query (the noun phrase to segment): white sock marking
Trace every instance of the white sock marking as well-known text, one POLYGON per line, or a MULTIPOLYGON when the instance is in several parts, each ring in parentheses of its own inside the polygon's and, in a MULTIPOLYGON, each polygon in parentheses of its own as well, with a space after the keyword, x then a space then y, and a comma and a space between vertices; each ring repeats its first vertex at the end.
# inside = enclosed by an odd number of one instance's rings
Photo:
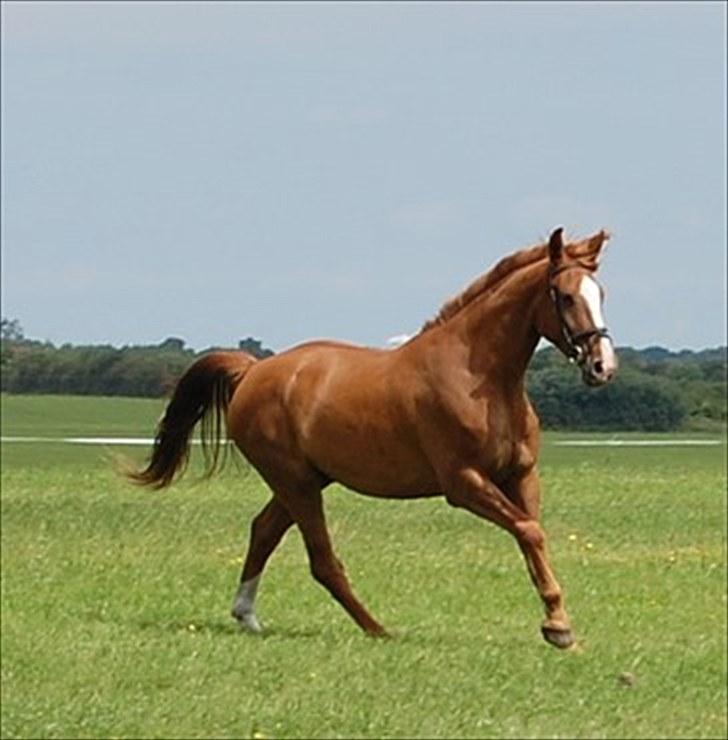
POLYGON ((260 575, 259 575, 240 584, 233 607, 233 614, 240 623, 252 632, 261 632, 262 628, 256 617, 254 606, 260 575))

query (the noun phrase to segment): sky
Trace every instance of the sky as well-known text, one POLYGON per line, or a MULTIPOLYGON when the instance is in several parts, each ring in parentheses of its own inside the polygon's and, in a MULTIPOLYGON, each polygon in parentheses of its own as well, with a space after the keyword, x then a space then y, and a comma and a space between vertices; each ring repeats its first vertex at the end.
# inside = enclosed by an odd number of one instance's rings
POLYGON ((391 336, 414 333, 444 302, 504 255, 545 239, 557 225, 574 237, 606 228, 613 233, 599 274, 607 290, 605 316, 617 345, 700 349, 726 343, 726 5, 722 2, 407 3, 63 2, 2 3, 2 316, 19 320, 27 336, 60 344, 155 344, 169 337, 183 338, 191 347, 230 346, 251 335, 277 351, 309 339, 326 337, 383 347, 391 336))

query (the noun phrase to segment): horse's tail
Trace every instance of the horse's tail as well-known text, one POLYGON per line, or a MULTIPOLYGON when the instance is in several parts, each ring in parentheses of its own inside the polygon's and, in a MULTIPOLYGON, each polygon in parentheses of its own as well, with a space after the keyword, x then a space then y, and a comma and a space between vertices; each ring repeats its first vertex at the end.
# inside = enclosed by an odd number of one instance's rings
POLYGON ((128 477, 135 483, 157 489, 170 485, 178 473, 182 473, 186 467, 190 456, 190 439, 195 425, 202 420, 201 435, 207 475, 212 475, 218 466, 224 416, 235 389, 256 359, 244 351, 232 352, 214 352, 199 359, 185 372, 176 385, 165 412, 158 425, 151 456, 146 466, 141 470, 127 472, 128 477))

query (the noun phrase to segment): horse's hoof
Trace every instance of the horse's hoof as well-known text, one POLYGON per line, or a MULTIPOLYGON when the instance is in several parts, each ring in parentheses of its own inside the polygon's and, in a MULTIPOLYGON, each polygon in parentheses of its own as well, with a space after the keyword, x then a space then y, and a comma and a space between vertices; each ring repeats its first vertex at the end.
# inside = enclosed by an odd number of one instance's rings
POLYGON ((551 644, 560 649, 567 649, 572 647, 575 643, 571 630, 568 628, 557 628, 543 625, 541 629, 544 639, 551 644))
POLYGON ((252 612, 237 612, 234 610, 230 613, 236 620, 242 630, 255 634, 260 634, 263 630, 254 613, 252 612))
POLYGON ((371 627, 366 629, 366 634, 370 637, 382 639, 387 639, 391 637, 390 633, 386 629, 380 625, 375 626, 377 627, 371 627))

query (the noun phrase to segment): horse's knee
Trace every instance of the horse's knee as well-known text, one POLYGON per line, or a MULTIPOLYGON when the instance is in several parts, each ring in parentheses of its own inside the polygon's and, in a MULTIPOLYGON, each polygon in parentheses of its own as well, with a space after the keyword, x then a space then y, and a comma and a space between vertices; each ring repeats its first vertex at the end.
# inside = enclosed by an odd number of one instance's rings
POLYGON ((539 523, 534 520, 525 520, 516 523, 516 536, 520 544, 539 549, 543 548, 545 541, 545 534, 539 523))

